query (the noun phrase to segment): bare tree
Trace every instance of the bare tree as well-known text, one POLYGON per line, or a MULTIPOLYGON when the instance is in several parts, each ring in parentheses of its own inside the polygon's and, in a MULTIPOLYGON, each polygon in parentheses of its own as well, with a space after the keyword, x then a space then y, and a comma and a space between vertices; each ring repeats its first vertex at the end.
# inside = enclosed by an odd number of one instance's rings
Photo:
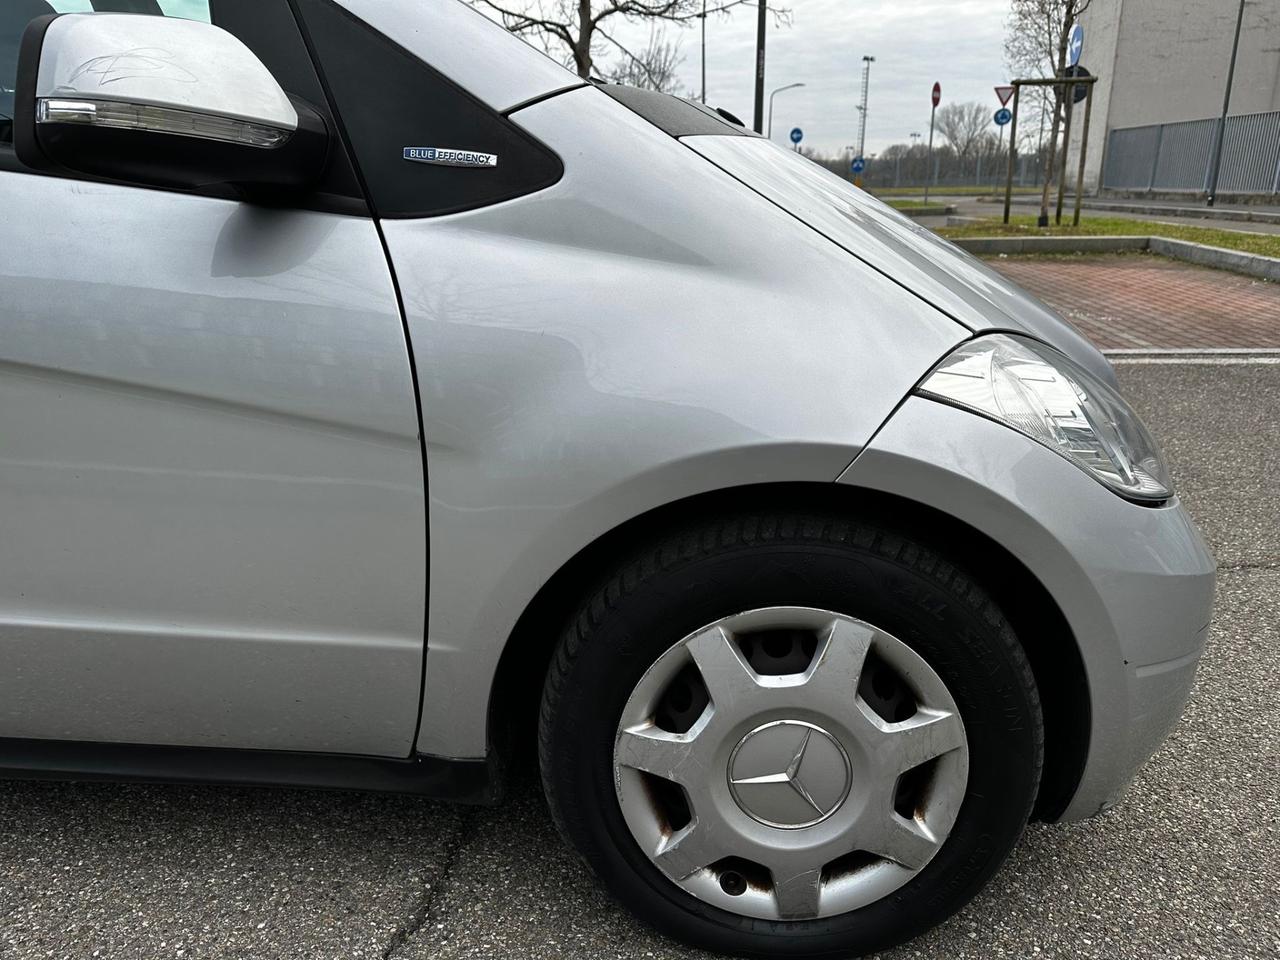
POLYGON ((643 50, 633 55, 625 51, 620 66, 604 73, 607 80, 616 83, 656 90, 665 93, 676 94, 681 83, 676 73, 684 59, 678 42, 671 42, 666 39, 665 32, 656 28, 651 28, 648 44, 643 50))
POLYGON ((986 106, 976 102, 954 103, 945 104, 938 111, 936 119, 938 130, 960 159, 962 170, 964 164, 975 152, 984 135, 988 133, 988 127, 991 121, 991 115, 986 106))
MULTIPOLYGON (((1069 34, 1072 26, 1091 4, 1091 0, 1011 0, 1010 14, 1006 24, 1005 54, 1008 65, 1015 73, 1032 76, 1044 75, 1056 77, 1065 75, 1069 34)), ((1051 132, 1045 159, 1045 169, 1040 216, 1042 223, 1047 222, 1048 201, 1054 170, 1060 126, 1063 118, 1064 94, 1060 86, 1043 88, 1043 107, 1052 111, 1051 132)))
MULTIPOLYGON (((703 16, 724 13, 740 6, 755 6, 754 0, 714 0, 704 8, 701 0, 468 0, 474 6, 495 15, 510 32, 540 41, 549 53, 562 52, 582 79, 590 78, 596 58, 605 45, 619 50, 626 64, 638 66, 647 62, 642 55, 628 49, 605 27, 611 21, 659 21, 684 25, 703 16)), ((776 23, 789 23, 789 11, 782 9, 773 11, 776 23)))

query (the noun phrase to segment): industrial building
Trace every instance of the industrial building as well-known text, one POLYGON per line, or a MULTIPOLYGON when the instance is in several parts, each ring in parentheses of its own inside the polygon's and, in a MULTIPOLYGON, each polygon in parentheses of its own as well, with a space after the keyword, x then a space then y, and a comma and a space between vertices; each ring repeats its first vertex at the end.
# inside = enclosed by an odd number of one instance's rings
MULTIPOLYGON (((1085 182, 1087 192, 1202 194, 1207 190, 1239 11, 1238 0, 1093 0, 1079 19, 1086 32, 1081 64, 1098 77, 1091 114, 1085 182)), ((1280 0, 1245 0, 1217 195, 1273 198, 1280 190, 1280 0)), ((1069 170, 1077 169, 1084 104, 1077 106, 1071 137, 1069 170)))

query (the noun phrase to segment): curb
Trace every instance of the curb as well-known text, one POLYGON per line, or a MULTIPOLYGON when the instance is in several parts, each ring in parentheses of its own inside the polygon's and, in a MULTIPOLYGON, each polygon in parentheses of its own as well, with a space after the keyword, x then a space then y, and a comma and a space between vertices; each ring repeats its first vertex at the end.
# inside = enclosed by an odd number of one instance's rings
POLYGON ((1058 253, 1104 253, 1148 250, 1151 238, 1146 236, 1029 236, 1025 237, 999 237, 959 238, 951 241, 967 251, 976 254, 1035 254, 1058 253))
POLYGON ((954 215, 957 209, 954 205, 943 205, 939 204, 926 207, 900 209, 894 208, 900 213, 912 219, 948 216, 954 215))
POLYGON ((1280 259, 1273 258, 1183 241, 1154 236, 1149 238, 1149 250, 1154 253, 1180 260, 1257 277, 1268 280, 1280 282, 1280 259))
POLYGON ((1081 253, 1098 253, 1147 251, 1177 260, 1276 282, 1280 282, 1280 259, 1178 240, 1152 236, 1048 237, 1012 237, 957 238, 950 242, 975 255, 1081 253))
MULTIPOLYGON (((1129 213, 1185 219, 1208 219, 1238 222, 1250 222, 1268 224, 1280 224, 1280 212, 1265 210, 1252 211, 1239 209, 1199 207, 1084 200, 1081 208, 1102 212, 1129 213)), ((1015 197, 1013 203, 1028 204, 1028 200, 1020 200, 1015 197)), ((1073 203, 1073 198, 1068 198, 1068 204, 1073 203)), ((1030 203, 1039 203, 1034 200, 1030 203)))

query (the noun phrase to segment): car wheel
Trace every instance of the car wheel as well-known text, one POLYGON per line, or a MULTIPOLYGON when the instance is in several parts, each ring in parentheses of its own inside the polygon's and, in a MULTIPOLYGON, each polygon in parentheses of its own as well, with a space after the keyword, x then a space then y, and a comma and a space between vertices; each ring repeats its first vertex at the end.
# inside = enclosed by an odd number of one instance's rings
POLYGON ((760 513, 728 516, 668 534, 623 561, 580 607, 562 637, 546 680, 540 718, 540 759, 548 801, 561 831, 619 900, 663 932, 700 947, 759 956, 846 956, 880 950, 915 936, 961 907, 984 885, 1016 842, 1032 809, 1042 762, 1042 717, 1031 668, 1008 623, 974 576, 926 544, 869 523, 834 516, 760 513))

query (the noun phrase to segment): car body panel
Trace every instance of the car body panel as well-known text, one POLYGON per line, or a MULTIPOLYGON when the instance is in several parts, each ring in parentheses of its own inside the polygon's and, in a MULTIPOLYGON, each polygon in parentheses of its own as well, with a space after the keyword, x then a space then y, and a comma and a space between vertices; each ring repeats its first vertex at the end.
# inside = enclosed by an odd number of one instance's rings
POLYGON ((1126 502, 1059 455, 1005 425, 946 404, 914 396, 908 399, 839 479, 841 483, 894 494, 937 509, 985 533, 1022 562, 1056 601, 1075 636, 1086 670, 1092 702, 1092 727, 1084 776, 1062 819, 1071 820, 1095 814, 1110 805, 1181 715, 1211 615, 1216 565, 1196 528, 1177 500, 1159 508, 1126 502))
MULTIPOLYGON (((0 172, 10 242, 0 272, 7 330, 0 347, 0 740, 24 746, 41 739, 283 751, 401 758, 486 758, 491 685, 510 636, 534 597, 575 555, 630 520, 700 493, 785 481, 839 482, 916 500, 982 530, 1026 565, 1058 603, 1078 641, 1090 685, 1092 724, 1085 772, 1065 819, 1104 810, 1177 719, 1194 676, 1213 593, 1213 561, 1179 504, 1143 508, 1119 499, 1065 460, 1001 424, 908 394, 934 364, 972 334, 1004 329, 1042 338, 1110 382, 1115 375, 1102 355, 1054 313, 985 266, 814 164, 756 136, 693 136, 677 139, 454 0, 342 0, 345 8, 558 153, 565 175, 553 187, 463 213, 384 221, 256 207, 224 199, 0 172)), ((423 143, 428 130, 405 130, 404 145, 423 143)), ((324 781, 307 763, 303 782, 324 781)))
MULTIPOLYGON (((584 80, 466 4, 453 0, 340 0, 343 7, 498 112, 503 112, 560 90, 583 85, 584 80)), ((434 144, 438 146, 481 149, 475 144, 434 144)))
POLYGON ((752 483, 789 480, 833 481, 925 371, 968 331, 763 199, 597 89, 582 87, 517 112, 512 118, 564 158, 565 178, 540 193, 477 211, 426 220, 385 222, 383 228, 402 291, 418 372, 428 459, 432 551, 428 663, 419 751, 460 757, 484 755, 489 686, 504 646, 525 606, 563 563, 598 537, 654 507, 698 493, 752 483))
POLYGON ((1007 330, 1026 333, 1053 345, 1114 386, 1114 372, 1098 350, 1051 309, 982 262, 824 168, 772 142, 753 137, 690 136, 682 142, 831 239, 842 247, 976 332, 1007 330))
POLYGON ((0 286, 5 321, 0 350, 0 737, 36 738, 408 755, 417 718, 424 627, 425 529, 422 466, 409 361, 388 268, 373 224, 367 219, 256 207, 226 200, 41 176, 0 173, 6 220, 0 286))

